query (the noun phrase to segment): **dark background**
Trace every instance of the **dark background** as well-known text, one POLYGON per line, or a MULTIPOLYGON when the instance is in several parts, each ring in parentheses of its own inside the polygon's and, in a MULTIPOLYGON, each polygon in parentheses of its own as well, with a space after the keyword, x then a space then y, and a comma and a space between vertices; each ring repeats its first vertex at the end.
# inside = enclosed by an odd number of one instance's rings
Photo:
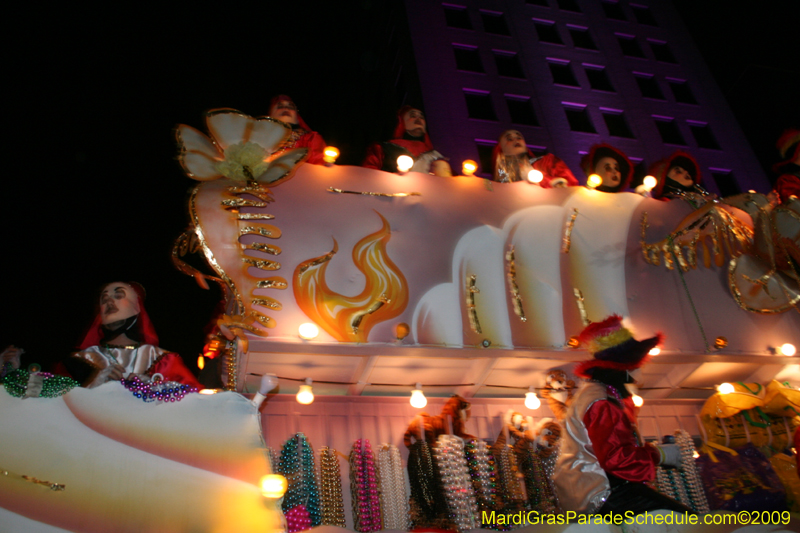
MULTIPOLYGON (((394 2, 363 1, 274 3, 223 5, 205 11, 192 4, 167 9, 109 5, 94 10, 33 4, 7 13, 3 85, 7 88, 2 178, 2 281, 0 347, 13 343, 27 350, 22 363, 40 362, 46 366, 69 353, 80 340, 93 315, 98 288, 106 281, 137 280, 149 291, 146 306, 156 326, 162 347, 180 352, 192 367, 203 343, 203 331, 221 295, 215 287, 206 292, 172 266, 170 256, 173 241, 187 227, 186 197, 194 182, 185 177, 175 159, 174 125, 184 123, 203 129, 202 111, 228 106, 255 116, 267 114, 270 97, 283 92, 294 98, 304 119, 342 152, 339 164, 359 164, 368 143, 388 136, 401 97, 387 74, 397 59, 395 18, 404 14, 394 2)), ((767 174, 774 181, 770 166, 779 159, 774 143, 785 127, 800 125, 796 92, 800 86, 797 29, 800 2, 772 1, 748 4, 745 11, 730 4, 676 0, 676 5, 767 174)))

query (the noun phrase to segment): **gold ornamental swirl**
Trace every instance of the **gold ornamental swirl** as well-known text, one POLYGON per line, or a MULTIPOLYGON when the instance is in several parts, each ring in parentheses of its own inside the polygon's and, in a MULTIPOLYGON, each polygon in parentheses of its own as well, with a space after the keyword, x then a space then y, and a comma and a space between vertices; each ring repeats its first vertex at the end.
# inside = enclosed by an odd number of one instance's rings
POLYGON ((267 224, 260 226, 246 226, 240 229, 240 236, 249 235, 257 235, 269 238, 278 239, 281 235, 281 231, 277 227, 267 224))
POLYGON ((703 250, 703 265, 710 269, 712 260, 717 267, 722 267, 726 261, 747 253, 751 250, 753 242, 753 230, 735 216, 722 204, 711 202, 685 217, 678 225, 676 229, 659 242, 647 243, 646 235, 648 226, 647 211, 643 213, 641 223, 641 246, 645 261, 656 266, 662 262, 668 270, 673 270, 676 264, 684 272, 697 267, 698 245, 703 250), (707 240, 711 241, 712 248, 709 252, 707 240))
POLYGON ((575 221, 578 215, 578 209, 573 207, 573 212, 570 217, 566 224, 565 229, 564 235, 562 241, 562 253, 569 253, 571 246, 571 236, 573 229, 575 221))
POLYGON ((337 340, 343 342, 366 342, 371 328, 377 324, 395 317, 402 313, 408 303, 408 284, 402 272, 389 257, 386 248, 391 235, 389 222, 376 211, 382 222, 382 229, 361 239, 353 248, 352 255, 355 266, 366 278, 365 286, 361 293, 351 297, 336 293, 328 286, 325 277, 327 266, 338 251, 338 244, 335 239, 332 251, 325 255, 304 261, 294 270, 293 281, 294 296, 300 308, 309 318, 337 340))
POLYGON ((511 294, 513 307, 515 314, 519 317, 522 322, 526 322, 527 318, 524 312, 521 295, 516 280, 515 249, 513 245, 511 245, 506 253, 505 257, 507 265, 507 277, 511 294))
POLYGON ((477 275, 468 275, 466 279, 466 306, 471 330, 476 333, 481 334, 482 331, 477 313, 475 301, 475 294, 481 293, 476 284, 477 275))

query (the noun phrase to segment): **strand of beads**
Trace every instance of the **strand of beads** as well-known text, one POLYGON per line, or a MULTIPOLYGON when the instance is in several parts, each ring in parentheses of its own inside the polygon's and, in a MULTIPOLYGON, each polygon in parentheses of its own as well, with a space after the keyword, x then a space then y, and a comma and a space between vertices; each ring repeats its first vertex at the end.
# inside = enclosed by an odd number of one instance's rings
POLYGON ((27 370, 17 369, 7 374, 2 380, 7 392, 11 395, 18 398, 24 397, 27 390, 31 375, 36 374, 43 378, 42 387, 39 397, 52 398, 59 397, 80 384, 78 382, 68 377, 54 375, 47 372, 36 372, 32 373, 27 370))
MULTIPOLYGON (((319 497, 316 480, 316 471, 312 447, 303 433, 298 433, 284 443, 279 462, 279 472, 288 480, 288 488, 283 501, 282 508, 288 519, 289 511, 299 506, 303 506, 309 515, 311 527, 319 525, 321 520, 319 501, 319 497)), ((290 528, 289 533, 300 530, 290 528)), ((297 519, 296 524, 300 524, 301 520, 297 519)))
POLYGON ((708 501, 696 467, 695 456, 696 452, 694 443, 689 433, 684 430, 679 430, 675 432, 676 442, 679 446, 681 451, 683 468, 681 475, 687 490, 691 507, 697 512, 701 514, 706 514, 710 512, 708 501))
POLYGON ((381 483, 381 504, 383 512, 384 529, 396 529, 406 531, 410 529, 408 502, 405 492, 405 482, 402 465, 402 460, 397 446, 390 444, 383 444, 378 453, 378 471, 381 483))
POLYGON ((434 450, 434 455, 442 477, 442 483, 450 514, 458 530, 463 531, 478 527, 477 517, 478 513, 477 504, 464 453, 463 440, 451 435, 440 435, 434 450))
POLYGON ((524 500, 517 475, 518 469, 516 462, 516 458, 511 447, 507 445, 502 445, 496 454, 495 461, 498 468, 501 491, 506 510, 521 510, 524 506, 524 500))
POLYGON ((124 387, 133 393, 134 396, 141 399, 146 402, 162 401, 165 402, 173 402, 180 401, 186 394, 195 393, 199 390, 196 387, 172 381, 154 381, 144 382, 137 375, 133 375, 131 379, 124 379, 121 381, 124 387))
POLYGON ((341 478, 340 467, 336 451, 324 446, 320 452, 320 492, 322 512, 321 525, 331 525, 345 528, 346 526, 343 504, 341 478))
POLYGON ((308 511, 304 505, 299 505, 294 507, 285 513, 288 532, 294 532, 307 530, 312 527, 310 517, 308 511))
POLYGON ((431 526, 442 514, 446 514, 446 507, 439 496, 441 492, 441 478, 434 462, 429 445, 425 440, 418 440, 409 447, 408 471, 410 488, 410 511, 414 528, 431 526))
POLYGON ((494 460, 489 451, 488 444, 481 440, 473 439, 465 443, 465 456, 467 460, 479 510, 499 510, 497 494, 497 475, 494 464, 494 460))
POLYGON ((350 455, 350 467, 351 495, 353 507, 354 530, 362 532, 370 532, 382 529, 382 521, 379 494, 379 483, 374 458, 369 440, 365 439, 358 439, 353 445, 350 455))

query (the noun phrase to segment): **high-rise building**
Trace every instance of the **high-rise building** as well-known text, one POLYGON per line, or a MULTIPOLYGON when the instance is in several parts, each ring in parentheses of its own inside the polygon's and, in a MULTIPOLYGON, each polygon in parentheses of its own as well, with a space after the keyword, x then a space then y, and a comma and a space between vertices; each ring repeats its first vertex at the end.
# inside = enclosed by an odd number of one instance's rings
POLYGON ((644 176, 647 166, 679 149, 691 152, 700 164, 705 189, 724 196, 755 188, 764 193, 771 187, 725 100, 673 5, 667 0, 453 0, 449 2, 426 0, 405 0, 405 4, 418 81, 428 121, 429 131, 438 150, 450 158, 455 171, 465 159, 481 160, 481 175, 488 176, 491 171, 490 153, 501 133, 507 129, 519 129, 534 153, 551 152, 563 159, 582 182, 579 162, 590 146, 603 141, 624 150, 637 166, 637 179, 644 176))

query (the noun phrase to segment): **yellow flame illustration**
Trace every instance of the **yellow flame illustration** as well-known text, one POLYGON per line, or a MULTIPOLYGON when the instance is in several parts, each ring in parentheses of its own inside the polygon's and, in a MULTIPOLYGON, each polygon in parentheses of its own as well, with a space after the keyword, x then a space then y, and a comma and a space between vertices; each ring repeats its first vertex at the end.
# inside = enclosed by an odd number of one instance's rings
POLYGON ((387 255, 386 247, 391 235, 389 223, 383 216, 376 212, 382 221, 382 229, 361 239, 352 250, 354 265, 367 277, 365 287, 359 295, 350 297, 339 294, 330 289, 325 280, 325 273, 329 262, 338 251, 338 244, 335 239, 332 251, 322 256, 304 261, 295 269, 293 286, 295 298, 302 311, 313 321, 337 340, 345 342, 366 342, 372 326, 400 315, 408 304, 408 284, 403 274, 387 255))

